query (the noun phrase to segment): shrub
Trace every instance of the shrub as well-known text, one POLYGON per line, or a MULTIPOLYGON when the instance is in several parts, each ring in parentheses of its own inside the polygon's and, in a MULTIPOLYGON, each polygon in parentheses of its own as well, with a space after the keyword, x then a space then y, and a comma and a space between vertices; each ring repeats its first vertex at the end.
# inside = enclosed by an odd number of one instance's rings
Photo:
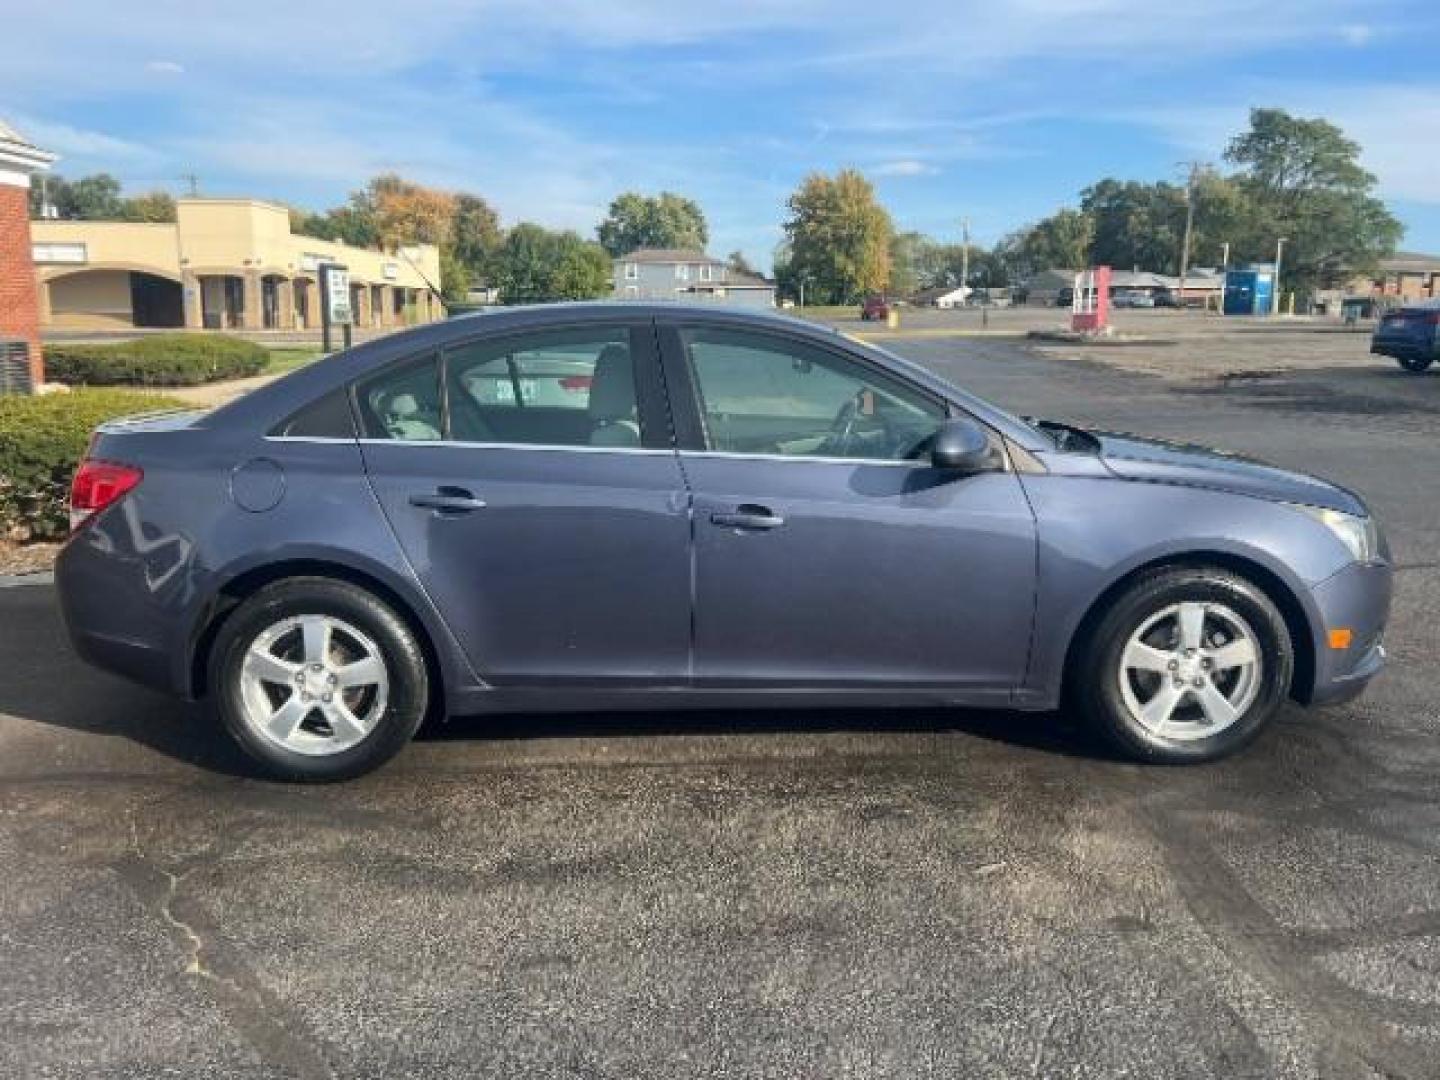
POLYGON ((185 386, 256 375, 264 369, 269 359, 268 349, 240 339, 210 334, 163 334, 117 343, 59 343, 45 346, 46 378, 71 385, 112 386, 116 385, 185 386))
POLYGON ((40 396, 0 396, 0 538, 34 540, 61 539, 68 533, 68 495, 71 478, 87 447, 91 431, 102 422, 119 416, 184 405, 173 398, 118 390, 78 390, 71 393, 40 396))

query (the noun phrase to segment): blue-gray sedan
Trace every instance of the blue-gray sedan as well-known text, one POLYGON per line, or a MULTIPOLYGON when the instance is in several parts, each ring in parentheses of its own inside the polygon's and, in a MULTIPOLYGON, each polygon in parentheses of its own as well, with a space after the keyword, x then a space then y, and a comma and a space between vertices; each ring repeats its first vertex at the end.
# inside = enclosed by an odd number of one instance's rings
POLYGON ((230 734, 271 773, 302 780, 355 776, 396 754, 427 715, 495 710, 811 705, 1074 707, 1127 753, 1152 762, 1211 760, 1250 742, 1288 697, 1314 704, 1354 696, 1381 667, 1392 574, 1386 543, 1359 497, 1327 482, 1204 450, 1015 417, 882 350, 800 321, 706 307, 595 304, 505 310, 403 332, 314 364, 213 412, 170 413, 109 423, 98 431, 71 492, 75 531, 56 566, 60 597, 76 648, 94 663, 182 697, 211 697, 230 734))

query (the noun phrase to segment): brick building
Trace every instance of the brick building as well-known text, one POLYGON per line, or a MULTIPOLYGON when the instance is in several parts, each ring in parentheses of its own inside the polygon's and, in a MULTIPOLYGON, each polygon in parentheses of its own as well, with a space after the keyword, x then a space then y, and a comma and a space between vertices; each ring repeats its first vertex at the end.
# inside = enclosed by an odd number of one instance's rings
POLYGON ((37 386, 42 379, 41 354, 39 336, 39 310, 28 209, 30 183, 33 175, 48 168, 55 157, 30 144, 4 122, 0 120, 0 360, 9 355, 4 343, 17 338, 27 343, 31 384, 37 386))

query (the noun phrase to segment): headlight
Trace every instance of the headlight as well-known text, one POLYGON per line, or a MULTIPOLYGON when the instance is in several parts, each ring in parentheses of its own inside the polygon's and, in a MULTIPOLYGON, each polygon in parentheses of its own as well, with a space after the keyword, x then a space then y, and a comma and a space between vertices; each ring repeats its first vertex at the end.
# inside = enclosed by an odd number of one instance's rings
POLYGON ((1333 510, 1296 504, 1295 509, 1300 510, 1328 528, 1350 552, 1355 561, 1362 563, 1375 562, 1379 556, 1379 544, 1377 528, 1373 518, 1352 515, 1333 510))

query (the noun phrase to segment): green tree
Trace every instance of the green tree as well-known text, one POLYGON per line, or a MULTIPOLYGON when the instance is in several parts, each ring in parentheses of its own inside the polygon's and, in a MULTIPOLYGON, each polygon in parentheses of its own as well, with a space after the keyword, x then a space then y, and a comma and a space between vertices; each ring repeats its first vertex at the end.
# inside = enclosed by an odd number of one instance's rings
POLYGON ((732 273, 750 276, 756 276, 756 272, 742 251, 737 249, 729 254, 726 259, 728 268, 732 273))
POLYGON ((887 290, 890 294, 899 297, 907 297, 921 289, 930 287, 933 282, 933 256, 938 245, 918 231, 896 232, 891 238, 889 246, 890 272, 887 290))
POLYGON ((610 256, 617 257, 642 248, 669 248, 703 251, 708 241, 708 227, 702 210, 695 201, 673 193, 663 192, 656 198, 632 192, 626 192, 616 197, 611 203, 606 217, 597 228, 599 243, 610 256))
POLYGON ((135 222, 164 223, 176 222, 177 216, 175 199, 166 192, 157 190, 136 196, 126 198, 122 201, 121 214, 123 220, 135 222))
POLYGON ((889 215, 876 199, 873 187, 857 170, 843 170, 833 178, 811 173, 788 201, 790 216, 784 225, 789 253, 785 263, 787 279, 806 281, 807 302, 840 304, 854 302, 869 293, 883 291, 889 282, 891 270, 890 244, 894 229, 889 215))
POLYGON ((1002 240, 997 249, 997 254, 1012 276, 1022 278, 1050 268, 1077 269, 1090 265, 1090 249, 1094 234, 1094 221, 1088 214, 1074 209, 1064 208, 1047 218, 1002 240))
POLYGON ((468 193, 458 193, 453 201, 455 206, 452 230, 455 254, 474 280, 487 280, 490 274, 492 261, 503 239, 498 213, 482 198, 468 193))
POLYGON ((469 269, 459 257, 453 245, 442 246, 439 253, 440 273, 440 291, 445 301, 463 301, 467 297, 471 281, 469 269))
POLYGON ((1107 265, 1120 270, 1139 269, 1171 274, 1178 272, 1186 214, 1186 193, 1184 188, 1164 182, 1152 184, 1106 178, 1082 191, 1081 208, 1093 223, 1093 233, 1087 261, 1095 265, 1107 265))
POLYGON ((611 266, 609 256, 596 244, 586 242, 572 231, 552 232, 537 224, 524 222, 511 229, 496 253, 493 280, 505 303, 531 303, 570 299, 589 299, 604 295, 611 290, 611 266))
MULTIPOLYGON (((70 182, 58 175, 48 176, 45 186, 49 199, 59 218, 69 220, 121 220, 123 207, 120 182, 108 173, 97 173, 70 182)), ((30 196, 30 209, 32 216, 39 217, 41 213, 41 191, 38 183, 32 186, 30 196)))
POLYGON ((560 235, 557 246, 557 257, 550 281, 551 298, 557 300, 581 300, 598 298, 612 292, 612 265, 610 256, 599 244, 582 240, 577 234, 568 231, 560 235))
POLYGON ((1394 252, 1404 229, 1374 193, 1376 179, 1359 164, 1360 146, 1327 120, 1296 118, 1283 110, 1262 108, 1251 111, 1249 130, 1233 139, 1226 151, 1226 160, 1239 168, 1233 179, 1253 205, 1254 215, 1240 249, 1251 259, 1271 259, 1278 238, 1288 240, 1282 288, 1303 293, 1339 285, 1359 274, 1372 272, 1380 259, 1394 252))

